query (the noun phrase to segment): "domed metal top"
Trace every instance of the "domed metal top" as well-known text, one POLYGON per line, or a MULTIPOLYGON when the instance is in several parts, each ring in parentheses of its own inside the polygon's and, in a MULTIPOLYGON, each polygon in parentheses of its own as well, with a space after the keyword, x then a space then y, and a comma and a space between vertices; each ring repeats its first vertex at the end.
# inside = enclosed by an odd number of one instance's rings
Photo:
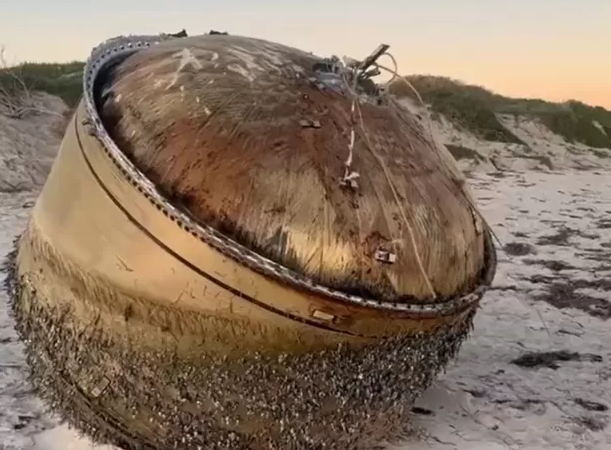
POLYGON ((306 52, 262 40, 227 35, 208 35, 169 40, 132 54, 103 75, 96 103, 104 124, 117 146, 157 187, 173 205, 253 251, 327 287, 349 293, 397 302, 428 303, 470 292, 477 287, 484 272, 487 234, 460 180, 460 174, 446 149, 437 145, 418 118, 389 98, 365 94, 363 81, 353 82, 352 72, 306 52))

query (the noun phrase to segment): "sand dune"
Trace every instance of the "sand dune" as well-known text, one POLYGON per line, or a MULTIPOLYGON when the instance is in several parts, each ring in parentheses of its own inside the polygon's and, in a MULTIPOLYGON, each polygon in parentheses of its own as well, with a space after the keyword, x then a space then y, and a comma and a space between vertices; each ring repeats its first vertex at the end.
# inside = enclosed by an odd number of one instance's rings
MULTIPOLYGON (((611 396, 611 335, 608 330, 611 307, 611 180, 606 159, 597 157, 590 149, 570 144, 537 122, 499 118, 532 149, 530 153, 516 144, 485 142, 456 127, 442 116, 432 122, 440 141, 476 151, 478 156, 470 155, 458 160, 469 174, 468 180, 486 217, 501 241, 499 270, 492 290, 486 295, 471 338, 464 345, 458 359, 419 402, 413 413, 414 435, 390 448, 408 450, 601 450, 611 448, 610 418, 611 396), (552 159, 552 167, 545 163, 544 157, 552 159)), ((57 128, 66 107, 58 98, 44 98, 48 108, 58 114, 40 114, 21 121, 0 116, 0 258, 8 252, 14 237, 23 227, 37 191, 44 180, 60 140, 57 128)), ((93 444, 46 415, 43 407, 32 394, 27 383, 24 357, 8 312, 6 295, 0 296, 0 450, 90 450, 93 444)), ((409 103, 423 117, 427 112, 409 103)))

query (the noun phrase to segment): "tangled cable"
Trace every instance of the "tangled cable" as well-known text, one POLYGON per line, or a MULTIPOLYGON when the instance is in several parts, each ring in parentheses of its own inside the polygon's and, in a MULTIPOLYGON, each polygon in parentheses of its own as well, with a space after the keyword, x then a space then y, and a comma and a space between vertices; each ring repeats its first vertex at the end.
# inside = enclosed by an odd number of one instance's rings
MULTIPOLYGON (((399 76, 396 60, 388 51, 389 46, 382 43, 372 54, 362 61, 358 61, 348 57, 341 59, 334 57, 330 58, 326 67, 330 73, 339 75, 342 82, 343 90, 348 92, 351 98, 350 117, 350 135, 348 145, 348 156, 344 163, 344 173, 340 181, 340 185, 355 189, 359 187, 357 181, 360 175, 352 166, 354 158, 354 149, 356 138, 356 127, 359 126, 362 131, 366 148, 370 151, 380 166, 389 185, 394 199, 401 214, 401 218, 408 232, 411 245, 413 249, 417 265, 432 299, 437 297, 431 281, 424 267, 417 244, 414 231, 407 217, 407 213, 401 202, 388 168, 383 159, 376 151, 371 142, 364 123, 359 102, 361 95, 358 86, 367 80, 371 83, 370 79, 374 76, 378 75, 384 70, 392 73, 392 78, 385 86, 384 93, 390 84, 399 76), (377 60, 384 55, 388 55, 395 66, 395 70, 388 69, 378 64, 377 60)), ((410 83, 406 79, 405 81, 421 100, 420 96, 410 83)), ((393 240, 391 245, 397 245, 397 241, 393 240)))
MULTIPOLYGON (((400 213, 402 221, 408 231, 411 245, 413 249, 417 265, 431 297, 435 299, 436 295, 430 279, 424 267, 417 244, 413 228, 408 219, 408 214, 403 206, 384 160, 376 151, 370 140, 362 115, 360 104, 361 99, 369 93, 361 87, 367 82, 376 87, 375 92, 380 98, 388 94, 390 85, 397 80, 405 84, 424 109, 430 135, 434 138, 434 131, 430 112, 420 94, 410 81, 399 74, 398 65, 395 57, 388 51, 389 45, 382 44, 364 60, 360 61, 345 56, 340 60, 336 55, 326 60, 328 72, 339 78, 342 92, 349 94, 351 99, 350 114, 350 132, 348 146, 348 154, 344 164, 344 172, 339 182, 343 186, 357 190, 360 174, 352 168, 358 126, 362 132, 364 144, 374 157, 382 169, 400 213), (391 78, 385 83, 381 89, 371 81, 372 77, 379 75, 383 72, 391 73, 391 78), (378 62, 382 56, 386 56, 392 61, 392 68, 386 67, 378 62)), ((466 200, 470 207, 476 224, 478 219, 497 241, 499 240, 466 191, 462 190, 466 200)), ((398 241, 393 239, 392 245, 397 245, 398 241)))

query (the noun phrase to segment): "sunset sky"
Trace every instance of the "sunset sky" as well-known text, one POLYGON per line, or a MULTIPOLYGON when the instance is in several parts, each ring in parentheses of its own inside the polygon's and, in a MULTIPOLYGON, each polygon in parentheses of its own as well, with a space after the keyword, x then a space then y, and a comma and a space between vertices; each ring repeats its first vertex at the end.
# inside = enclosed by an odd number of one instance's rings
POLYGON ((611 108, 611 0, 424 0, 417 2, 406 0, 312 0, 308 1, 278 0, 249 1, 245 0, 107 0, 96 2, 69 0, 0 0, 0 45, 5 46, 8 62, 33 61, 63 61, 86 58, 91 48, 107 38, 122 34, 176 32, 185 27, 190 34, 200 34, 212 29, 267 39, 291 45, 324 56, 332 54, 362 57, 369 53, 381 42, 390 44, 402 74, 431 74, 448 76, 484 86, 505 95, 525 97, 538 97, 558 101, 574 98, 592 104, 611 108))

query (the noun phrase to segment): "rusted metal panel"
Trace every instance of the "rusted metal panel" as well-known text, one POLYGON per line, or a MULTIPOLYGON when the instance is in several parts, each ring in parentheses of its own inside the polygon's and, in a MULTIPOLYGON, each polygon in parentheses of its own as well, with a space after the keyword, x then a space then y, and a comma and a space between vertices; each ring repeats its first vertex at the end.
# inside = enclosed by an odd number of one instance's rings
POLYGON ((67 130, 62 146, 27 226, 8 262, 8 285, 20 335, 25 340, 36 391, 67 421, 98 441, 114 443, 125 448, 207 450, 319 449, 362 450, 404 432, 405 412, 454 355, 469 332, 478 303, 495 272, 496 261, 490 233, 459 182, 455 164, 439 150, 424 128, 406 111, 364 100, 360 107, 364 127, 354 127, 354 82, 343 91, 325 89, 314 67, 322 59, 281 45, 239 37, 208 36, 176 39, 140 37, 114 39, 94 51, 85 73, 85 96, 67 130), (415 262, 415 248, 421 253, 424 269, 437 294, 433 299, 415 262), (360 130, 353 147, 350 143, 354 129, 360 130), (353 159, 346 161, 349 146, 353 159))

